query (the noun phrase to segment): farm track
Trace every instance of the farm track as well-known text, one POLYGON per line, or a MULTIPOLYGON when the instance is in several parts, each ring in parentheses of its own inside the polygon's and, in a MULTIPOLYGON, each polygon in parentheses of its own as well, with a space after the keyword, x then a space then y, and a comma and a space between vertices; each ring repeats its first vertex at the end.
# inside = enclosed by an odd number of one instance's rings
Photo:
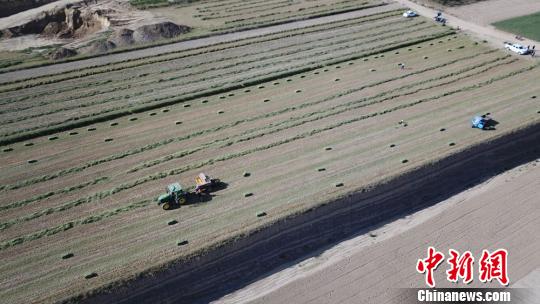
MULTIPOLYGON (((36 137, 30 142, 2 146, 0 186, 0 256, 4 262, 0 267, 0 296, 12 303, 24 302, 32 289, 32 301, 47 302, 85 293, 122 279, 132 278, 142 272, 155 271, 173 261, 182 260, 295 213, 300 213, 399 175, 437 159, 448 156, 521 127, 538 123, 538 102, 531 97, 540 95, 540 88, 533 82, 540 74, 538 66, 494 50, 459 35, 452 35, 421 20, 414 21, 415 26, 393 34, 389 31, 400 26, 392 12, 371 24, 350 20, 332 25, 332 29, 317 28, 301 43, 287 46, 287 40, 257 57, 257 51, 252 46, 212 59, 212 65, 225 69, 231 60, 249 63, 242 81, 261 76, 261 81, 207 96, 184 100, 151 110, 67 130, 50 137, 36 137), (153 200, 167 183, 178 181, 189 187, 195 174, 204 171, 227 182, 228 186, 206 202, 195 203, 167 213, 157 207, 153 200), (472 114, 491 112, 500 123, 494 132, 480 132, 469 127, 468 120, 472 114), (291 65, 261 71, 271 60, 291 65), (307 43, 317 51, 296 54, 307 43), (84 279, 84 273, 98 272, 96 279, 84 279), (258 61, 284 50, 292 53, 258 61), (247 50, 255 58, 243 58, 238 55, 247 50), (268 80, 262 76, 268 73, 278 73, 268 80), (67 259, 60 258, 71 251, 75 256, 67 259), (396 65, 405 62, 407 68, 401 71, 396 65), (287 66, 295 69, 280 77, 287 66), (401 120, 407 121, 407 128, 396 123, 401 120), (346 37, 361 39, 348 43, 346 37), (263 210, 267 216, 256 217, 263 210), (349 30, 344 24, 355 24, 349 30)), ((51 93, 70 83, 96 84, 96 92, 104 91, 109 79, 143 87, 145 77, 156 77, 164 66, 147 67, 141 62, 140 67, 118 66, 117 75, 76 76, 48 84, 37 84, 45 79, 36 79, 36 86, 15 91, 0 93, 12 99, 1 108, 33 94, 25 91, 38 89, 51 99, 41 99, 43 110, 56 103, 57 95, 67 99, 92 92, 51 93)), ((194 51, 202 58, 184 65, 181 53, 158 59, 162 65, 177 61, 166 74, 187 76, 204 66, 205 49, 194 51)), ((155 88, 154 98, 170 98, 167 85, 162 87, 152 79, 146 85, 155 88)), ((197 90, 184 79, 178 79, 176 90, 197 90)), ((215 70, 209 77, 227 74, 215 70)), ((101 93, 96 93, 95 100, 101 100, 101 93)), ((260 42, 264 47, 273 41, 260 42)), ((230 69, 244 70, 239 65, 230 69)))

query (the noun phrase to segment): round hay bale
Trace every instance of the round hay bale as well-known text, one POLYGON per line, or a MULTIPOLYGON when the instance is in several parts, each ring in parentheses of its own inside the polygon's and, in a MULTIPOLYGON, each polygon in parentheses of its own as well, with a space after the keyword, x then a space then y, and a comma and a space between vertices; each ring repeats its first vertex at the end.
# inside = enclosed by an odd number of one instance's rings
POLYGON ((451 142, 447 145, 451 146, 455 146, 456 144, 453 142, 451 142))
POLYGON ((334 148, 330 147, 325 147, 325 150, 328 151, 332 150, 334 148))
POLYGON ((175 125, 179 125, 182 124, 182 121, 177 121, 176 120, 175 125))
POLYGON ((404 163, 408 163, 409 161, 406 159, 404 159, 400 162, 404 163))
POLYGON ((226 113, 222 110, 221 110, 217 112, 217 114, 221 114, 226 113))
POLYGON ((299 90, 296 90, 295 93, 301 93, 303 91, 299 90))

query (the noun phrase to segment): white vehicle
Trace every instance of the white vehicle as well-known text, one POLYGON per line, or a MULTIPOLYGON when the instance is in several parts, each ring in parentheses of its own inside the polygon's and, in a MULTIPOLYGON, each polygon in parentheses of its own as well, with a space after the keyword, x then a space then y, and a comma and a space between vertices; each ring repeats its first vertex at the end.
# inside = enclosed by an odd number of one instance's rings
POLYGON ((409 10, 405 12, 404 11, 403 16, 408 18, 411 17, 415 17, 419 15, 415 12, 411 10, 409 10))
POLYGON ((529 53, 529 49, 522 45, 518 44, 514 44, 507 42, 504 43, 506 49, 507 49, 521 55, 525 55, 529 53))

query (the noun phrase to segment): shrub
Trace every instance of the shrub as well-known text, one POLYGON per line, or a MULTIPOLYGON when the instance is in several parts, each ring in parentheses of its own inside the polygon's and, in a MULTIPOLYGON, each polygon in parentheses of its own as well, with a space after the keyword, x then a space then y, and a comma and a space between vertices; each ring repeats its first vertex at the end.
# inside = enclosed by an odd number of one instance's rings
POLYGON ((175 225, 179 222, 176 220, 170 220, 167 224, 170 226, 175 225))
POLYGON ((64 259, 68 259, 74 257, 74 254, 72 253, 67 253, 65 254, 60 258, 64 259))
POLYGON ((342 183, 337 183, 336 182, 335 187, 342 187, 345 185, 342 183))
POLYGON ((253 193, 249 192, 247 193, 246 194, 245 192, 244 197, 250 197, 254 195, 253 193))
POLYGON ((179 246, 183 246, 188 244, 189 242, 186 240, 180 240, 182 241, 178 241, 177 244, 179 246))
POLYGON ((259 212, 255 215, 258 217, 263 217, 267 215, 267 213, 265 212, 259 212))

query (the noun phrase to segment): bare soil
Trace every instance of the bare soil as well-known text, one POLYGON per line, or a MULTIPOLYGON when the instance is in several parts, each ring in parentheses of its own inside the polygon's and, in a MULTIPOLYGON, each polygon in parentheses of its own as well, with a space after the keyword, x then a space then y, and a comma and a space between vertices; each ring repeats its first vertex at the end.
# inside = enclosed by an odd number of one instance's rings
MULTIPOLYGON (((293 264, 216 301, 215 303, 389 303, 406 303, 402 288, 423 288, 424 278, 414 270, 416 261, 425 256, 426 246, 433 246, 444 253, 449 249, 461 251, 469 250, 478 257, 484 249, 492 250, 505 247, 509 253, 508 269, 511 282, 510 287, 538 289, 536 269, 540 266, 540 258, 535 254, 540 248, 540 238, 536 232, 540 229, 538 190, 540 186, 540 159, 501 174, 475 187, 451 197, 431 207, 333 246, 308 259, 293 264)), ((435 281, 440 288, 457 286, 446 280, 444 271, 447 267, 441 267, 435 273, 435 281)), ((476 279, 469 287, 486 287, 476 279)), ((535 303, 538 298, 530 298, 520 303, 535 303)), ((496 287, 498 283, 492 283, 487 286, 496 287)), ((475 170, 470 167, 466 171, 475 170)))

